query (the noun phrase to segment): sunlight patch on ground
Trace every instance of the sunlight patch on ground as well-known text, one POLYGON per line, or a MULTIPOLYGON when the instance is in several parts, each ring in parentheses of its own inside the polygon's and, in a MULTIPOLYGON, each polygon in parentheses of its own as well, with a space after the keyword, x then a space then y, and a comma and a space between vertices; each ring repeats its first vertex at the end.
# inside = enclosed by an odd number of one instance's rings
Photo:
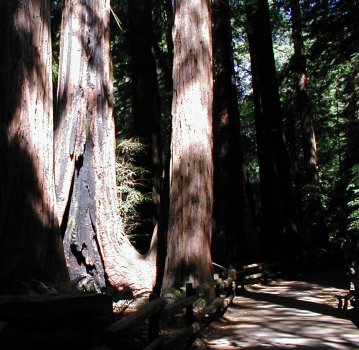
POLYGON ((359 331, 353 323, 348 319, 346 311, 336 309, 337 303, 335 295, 344 293, 345 290, 297 281, 279 281, 264 285, 254 285, 247 288, 243 295, 235 298, 234 303, 227 311, 224 316, 217 321, 212 323, 209 328, 195 344, 195 349, 276 349, 335 349, 346 350, 359 349, 359 331))

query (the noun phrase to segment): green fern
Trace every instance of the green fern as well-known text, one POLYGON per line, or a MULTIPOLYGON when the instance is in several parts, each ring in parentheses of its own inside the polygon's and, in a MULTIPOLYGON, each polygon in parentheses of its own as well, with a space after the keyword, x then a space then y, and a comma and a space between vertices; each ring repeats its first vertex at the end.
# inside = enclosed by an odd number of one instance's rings
POLYGON ((144 193, 143 190, 145 183, 145 178, 148 173, 147 169, 135 165, 135 158, 146 152, 146 146, 137 138, 130 138, 128 139, 124 139, 118 143, 117 148, 116 174, 117 184, 117 190, 119 202, 119 212, 122 219, 125 231, 129 235, 141 222, 138 211, 138 207, 143 203, 151 200, 151 193, 144 193))

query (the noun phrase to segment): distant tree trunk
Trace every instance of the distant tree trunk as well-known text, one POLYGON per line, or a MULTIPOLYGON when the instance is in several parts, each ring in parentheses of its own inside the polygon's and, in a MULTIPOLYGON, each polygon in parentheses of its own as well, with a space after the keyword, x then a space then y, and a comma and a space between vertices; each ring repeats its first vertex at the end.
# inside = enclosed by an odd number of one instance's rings
POLYGON ((294 48, 294 63, 295 71, 298 77, 297 92, 297 106, 296 110, 302 123, 303 145, 305 166, 307 179, 307 183, 317 183, 317 151, 315 134, 312 121, 312 117, 310 107, 310 99, 308 93, 308 80, 306 64, 306 59, 304 53, 304 44, 302 34, 302 24, 299 0, 291 0, 290 4, 291 6, 292 33, 294 48))
POLYGON ((153 34, 152 15, 151 11, 152 7, 151 1, 143 0, 129 0, 130 26, 132 53, 132 68, 133 102, 134 126, 133 135, 138 136, 147 148, 147 156, 138 159, 138 164, 148 170, 147 183, 148 187, 145 190, 152 192, 153 198, 152 203, 145 203, 142 212, 142 219, 149 221, 149 225, 144 225, 148 232, 156 224, 159 215, 160 201, 161 162, 160 105, 158 90, 157 76, 155 59, 153 53, 153 34))
POLYGON ((56 128, 55 149, 55 173, 56 193, 58 201, 58 213, 64 234, 65 250, 73 281, 81 282, 80 287, 86 289, 101 289, 104 285, 103 265, 109 283, 120 290, 129 289, 135 294, 150 290, 154 282, 154 265, 155 257, 150 254, 146 258, 137 253, 124 234, 118 211, 115 172, 115 143, 114 122, 112 114, 113 94, 109 34, 109 22, 110 6, 109 1, 74 0, 65 2, 62 27, 58 95, 58 124, 56 128))
POLYGON ((232 44, 232 30, 230 22, 230 10, 228 0, 214 0, 212 4, 213 14, 214 61, 215 69, 214 100, 214 115, 213 119, 214 137, 214 214, 215 222, 213 251, 221 250, 217 258, 224 261, 215 260, 224 263, 230 263, 244 258, 245 248, 244 230, 245 226, 245 207, 244 168, 240 139, 240 132, 239 117, 234 72, 234 64, 232 44), (225 244, 224 251, 219 246, 225 244))
POLYGON ((2 52, 0 58, 0 158, 1 162, 0 173, 0 294, 7 291, 2 287, 13 288, 18 283, 35 279, 57 283, 67 282, 68 278, 57 217, 55 211, 55 196, 53 176, 53 131, 51 57, 50 14, 50 1, 30 0, 25 2, 2 1, 0 7, 0 44, 2 52))
POLYGON ((157 274, 155 292, 159 294, 161 291, 164 272, 164 268, 167 251, 167 236, 168 222, 169 200, 169 170, 170 148, 170 141, 171 133, 170 129, 171 119, 172 90, 173 86, 172 76, 173 54, 172 27, 173 29, 173 5, 172 0, 162 0, 157 2, 153 2, 153 15, 156 20, 152 22, 155 24, 158 16, 165 14, 165 18, 154 32, 154 51, 156 60, 158 67, 162 72, 162 78, 161 82, 163 86, 159 92, 163 91, 160 97, 161 103, 161 111, 162 117, 161 121, 162 151, 161 149, 162 161, 161 191, 161 200, 159 221, 157 249, 157 274), (166 46, 166 50, 161 49, 159 45, 163 39, 163 32, 165 37, 166 46))
MULTIPOLYGON (((153 51, 154 42, 154 38, 152 18, 152 2, 147 0, 129 0, 129 5, 131 29, 133 98, 134 126, 133 134, 139 137, 147 146, 148 155, 138 160, 138 164, 149 171, 147 178, 149 187, 146 190, 152 192, 152 203, 145 203, 141 210, 143 218, 150 221, 150 225, 143 225, 142 231, 153 231, 153 227, 157 225, 158 247, 158 269, 157 274, 159 278, 163 275, 165 251, 165 232, 167 228, 168 204, 168 180, 167 182, 168 172, 164 159, 163 144, 161 134, 161 113, 159 93, 157 78, 156 62, 153 51)), ((160 286, 160 281, 156 284, 160 286)))
POLYGON ((268 259, 275 260, 292 257, 293 253, 290 248, 294 249, 297 244, 297 228, 291 180, 290 176, 288 155, 284 141, 282 115, 279 96, 272 43, 268 4, 267 0, 246 0, 247 28, 252 70, 252 80, 254 97, 257 137, 258 159, 260 170, 261 197, 263 224, 262 235, 262 246, 263 256, 268 259))
MULTIPOLYGON (((170 176, 170 196, 168 242, 166 265, 162 293, 167 293, 169 289, 182 286, 187 282, 193 282, 195 286, 212 279, 211 250, 213 186, 212 133, 212 52, 210 4, 209 0, 176 1, 173 36, 174 46, 174 57, 173 76, 174 88, 172 110, 172 130, 170 176)), ((212 290, 208 290, 208 296, 212 298, 212 290)))
POLYGON ((313 244, 321 246, 327 246, 328 242, 328 237, 323 220, 322 206, 318 190, 318 172, 316 139, 312 120, 311 105, 310 97, 308 93, 308 85, 307 64, 304 49, 304 45, 302 33, 302 25, 301 10, 299 0, 291 0, 290 4, 291 8, 292 33, 294 48, 294 70, 298 78, 297 91, 297 100, 295 112, 301 122, 302 130, 303 151, 306 175, 306 182, 309 186, 306 189, 306 209, 302 215, 304 221, 303 231, 308 231, 308 237, 305 238, 311 246, 313 244))

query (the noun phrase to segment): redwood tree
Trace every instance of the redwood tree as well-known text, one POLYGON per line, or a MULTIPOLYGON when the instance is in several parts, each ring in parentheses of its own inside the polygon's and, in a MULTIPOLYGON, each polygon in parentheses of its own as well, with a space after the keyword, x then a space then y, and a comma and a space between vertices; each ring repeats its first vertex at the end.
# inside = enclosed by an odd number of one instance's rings
POLYGON ((109 32, 110 1, 90 0, 65 1, 61 34, 59 81, 58 92, 58 122, 56 127, 55 150, 55 179, 58 204, 57 209, 64 235, 67 262, 72 272, 72 279, 74 283, 81 279, 81 287, 88 289, 101 289, 105 282, 103 267, 105 271, 107 281, 118 290, 129 289, 135 294, 151 290, 154 282, 154 256, 150 254, 145 257, 137 253, 124 233, 118 212, 115 172, 115 139, 114 120, 112 115, 113 95, 109 32))
POLYGON ((53 132, 51 56, 50 15, 50 2, 45 0, 31 0, 27 1, 2 1, 0 7, 0 44, 2 51, 0 58, 0 157, 1 161, 0 176, 0 292, 4 292, 3 287, 11 288, 18 283, 35 279, 59 283, 66 282, 68 278, 64 257, 59 227, 55 211, 55 196, 53 176, 53 132))
POLYGON ((210 252, 212 227, 213 177, 212 142, 212 54, 210 0, 178 0, 175 5, 175 15, 173 32, 174 52, 173 78, 172 129, 170 173, 170 195, 167 257, 162 291, 165 295, 169 289, 179 287, 190 281, 196 286, 211 279, 211 256, 210 252))
POLYGON ((292 34, 294 49, 294 69, 297 76, 297 102, 296 111, 302 124, 303 149, 307 181, 307 182, 312 184, 317 182, 317 150, 315 134, 313 126, 310 104, 310 98, 308 92, 308 82, 307 65, 304 50, 304 44, 302 30, 302 22, 300 5, 299 0, 291 0, 290 2, 291 10, 292 34))
POLYGON ((214 134, 214 214, 215 222, 213 242, 213 253, 218 252, 214 257, 223 263, 230 263, 243 259, 245 254, 245 179, 245 169, 240 141, 240 128, 237 95, 237 89, 235 83, 234 61, 232 43, 232 29, 230 21, 230 8, 228 0, 214 0, 212 4, 213 12, 214 65, 215 82, 214 87, 214 114, 213 118, 214 134))
POLYGON ((272 42, 268 0, 246 0, 247 31, 251 60, 252 80, 255 109, 255 115, 257 139, 258 159, 260 171, 261 202, 263 226, 262 231, 262 251, 265 258, 272 260, 277 260, 285 258, 291 259, 294 255, 292 250, 297 249, 297 227, 294 202, 289 167, 289 160, 286 148, 283 131, 283 123, 278 88, 272 42))
POLYGON ((303 38, 301 8, 299 0, 290 0, 292 31, 292 35, 294 50, 294 63, 293 68, 296 75, 296 102, 294 110, 297 120, 301 122, 304 165, 305 171, 305 180, 302 192, 302 197, 305 198, 305 207, 301 214, 303 221, 303 240, 306 240, 308 245, 314 245, 322 247, 329 245, 328 236, 323 219, 322 206, 319 193, 318 180, 318 166, 316 138, 313 123, 313 118, 311 108, 311 101, 308 90, 308 84, 307 61, 304 50, 304 42, 303 38))
MULTIPOLYGON (((157 70, 154 52, 155 45, 154 30, 152 16, 152 2, 147 0, 129 0, 130 31, 132 58, 133 117, 134 121, 132 135, 139 137, 146 147, 147 155, 137 158, 137 164, 147 170, 146 180, 147 184, 146 190, 152 194, 152 200, 140 207, 141 221, 148 221, 141 228, 142 232, 152 233, 154 226, 157 231, 157 274, 156 291, 160 293, 166 250, 166 238, 168 207, 168 166, 167 155, 161 133, 161 111, 159 89, 157 78, 157 70)), ((167 11, 170 4, 165 3, 167 11)))
POLYGON ((130 0, 129 4, 131 49, 132 55, 133 119, 134 119, 132 135, 140 138, 146 147, 147 152, 145 156, 141 155, 137 161, 138 165, 146 169, 148 173, 144 190, 152 193, 152 201, 143 204, 140 209, 142 221, 148 221, 143 226, 144 229, 151 230, 158 220, 160 204, 161 162, 161 145, 160 122, 161 115, 158 89, 156 65, 153 49, 154 43, 152 17, 152 5, 151 1, 143 0, 130 0))

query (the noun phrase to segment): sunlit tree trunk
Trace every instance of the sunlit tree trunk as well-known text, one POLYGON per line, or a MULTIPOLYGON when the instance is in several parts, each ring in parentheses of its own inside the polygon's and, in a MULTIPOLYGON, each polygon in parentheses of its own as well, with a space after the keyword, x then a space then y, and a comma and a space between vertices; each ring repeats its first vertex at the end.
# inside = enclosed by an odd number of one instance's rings
POLYGON ((294 255, 292 250, 298 248, 296 217, 289 168, 289 160, 284 140, 282 116, 276 74, 272 43, 268 4, 267 0, 246 0, 247 29, 251 60, 253 92, 254 97, 257 139, 258 159, 260 171, 261 200, 263 224, 261 243, 264 257, 271 260, 277 260, 285 258, 291 259, 294 255))
POLYGON ((240 142, 240 131, 238 107, 234 71, 234 62, 232 44, 232 30, 230 22, 230 10, 228 0, 214 0, 212 4, 213 12, 214 63, 215 67, 214 102, 214 193, 214 214, 215 222, 213 252, 219 251, 216 257, 223 263, 230 263, 244 258, 245 199, 244 174, 245 170, 240 142), (224 250, 219 247, 224 244, 224 250))
POLYGON ((109 32, 110 1, 73 0, 65 3, 62 28, 58 94, 58 123, 56 127, 55 150, 55 179, 58 204, 57 210, 63 232, 68 265, 73 273, 72 278, 74 282, 81 278, 81 287, 87 289, 102 288, 104 284, 104 268, 107 281, 118 290, 128 289, 137 294, 152 289, 154 278, 154 258, 151 254, 146 257, 139 255, 124 234, 118 213, 115 172, 115 139, 114 120, 112 115, 113 95, 109 32))
MULTIPOLYGON (((211 279, 211 257, 210 252, 212 227, 213 177, 212 142, 212 54, 210 2, 206 0, 193 0, 187 1, 181 0, 176 2, 173 34, 174 50, 173 80, 174 86, 172 109, 172 130, 170 176, 170 197, 167 257, 163 285, 163 294, 171 288, 183 286, 187 282, 192 282, 196 286, 211 279)), ((207 293, 211 298, 211 290, 207 293)))
POLYGON ((6 291, 5 286, 11 289, 16 284, 24 281, 39 280, 60 283, 68 281, 68 276, 66 268, 58 222, 55 210, 55 196, 53 176, 53 129, 51 59, 50 14, 50 1, 30 0, 28 1, 2 1, 0 7, 0 46, 2 51, 0 57, 0 157, 1 161, 0 178, 0 293, 6 291))

